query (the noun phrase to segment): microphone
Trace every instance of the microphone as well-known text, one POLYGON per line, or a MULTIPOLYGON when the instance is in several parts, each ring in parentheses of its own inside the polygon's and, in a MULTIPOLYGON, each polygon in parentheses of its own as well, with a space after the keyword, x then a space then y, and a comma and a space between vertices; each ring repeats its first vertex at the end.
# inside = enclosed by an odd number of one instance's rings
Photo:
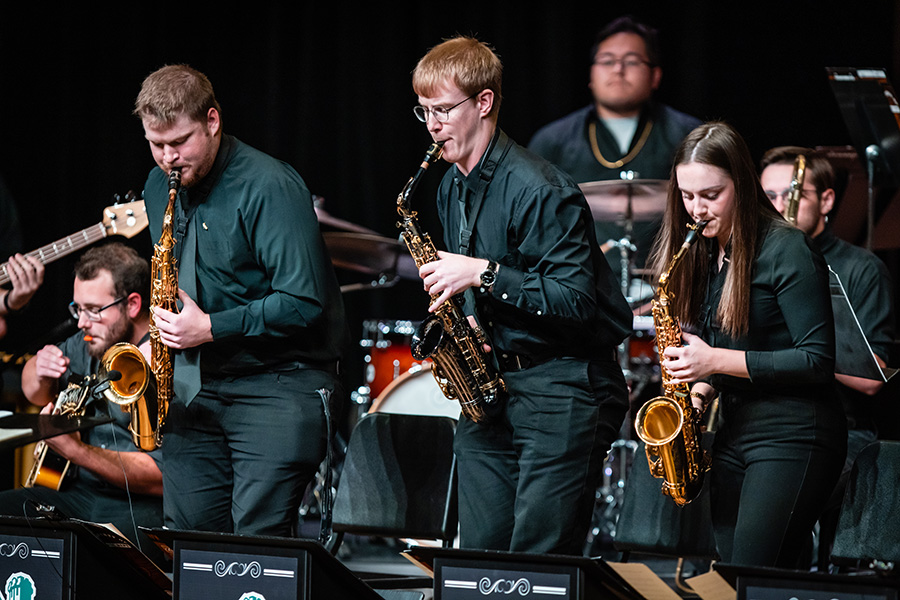
POLYGON ((104 378, 98 381, 93 385, 92 394, 93 396, 98 397, 106 391, 110 387, 110 383, 122 379, 122 373, 116 370, 109 370, 104 378))

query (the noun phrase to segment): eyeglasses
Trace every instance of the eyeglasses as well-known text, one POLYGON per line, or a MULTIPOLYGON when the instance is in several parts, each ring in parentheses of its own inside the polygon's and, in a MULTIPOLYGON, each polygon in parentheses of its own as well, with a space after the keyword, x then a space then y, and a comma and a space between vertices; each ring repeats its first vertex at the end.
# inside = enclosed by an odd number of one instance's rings
POLYGON ((98 309, 83 308, 73 301, 68 306, 69 311, 73 319, 79 320, 81 312, 91 321, 98 322, 101 320, 101 312, 115 305, 120 303, 128 297, 126 295, 125 297, 121 297, 106 305, 98 309))
POLYGON ((434 117, 436 121, 443 123, 448 121, 450 111, 476 96, 477 93, 468 97, 454 105, 448 108, 440 107, 440 106, 429 109, 422 106, 416 106, 412 109, 418 120, 422 122, 427 123, 429 113, 434 117))
POLYGON ((654 65, 650 62, 645 60, 636 55, 627 55, 621 58, 615 58, 611 56, 605 56, 595 60, 594 64, 605 69, 612 69, 621 62, 623 69, 634 69, 643 65, 652 66, 654 65))

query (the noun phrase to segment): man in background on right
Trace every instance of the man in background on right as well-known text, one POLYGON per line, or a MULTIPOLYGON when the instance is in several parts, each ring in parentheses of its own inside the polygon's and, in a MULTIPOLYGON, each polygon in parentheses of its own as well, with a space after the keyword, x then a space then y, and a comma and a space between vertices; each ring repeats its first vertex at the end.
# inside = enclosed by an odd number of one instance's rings
MULTIPOLYGON (((797 156, 804 155, 806 163, 802 189, 797 211, 796 226, 808 234, 840 280, 861 327, 881 367, 885 368, 894 334, 893 302, 890 274, 883 262, 872 253, 838 238, 828 225, 828 216, 835 204, 835 175, 833 167, 826 157, 812 149, 793 146, 782 146, 767 150, 761 161, 761 183, 767 195, 779 211, 785 214, 797 156)), ((841 374, 835 374, 835 385, 848 419, 848 452, 841 479, 820 521, 819 570, 823 570, 828 558, 846 481, 854 461, 860 450, 878 438, 874 397, 881 389, 884 382, 841 374)))

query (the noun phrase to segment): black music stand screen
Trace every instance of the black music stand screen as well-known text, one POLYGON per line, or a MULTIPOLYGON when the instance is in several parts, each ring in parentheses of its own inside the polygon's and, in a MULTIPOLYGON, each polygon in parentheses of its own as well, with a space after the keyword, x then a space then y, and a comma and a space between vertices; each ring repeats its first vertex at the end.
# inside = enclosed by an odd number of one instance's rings
POLYGON ((827 580, 817 581, 753 577, 738 577, 737 600, 791 600, 795 599, 814 600, 897 600, 897 589, 868 585, 860 585, 843 581, 831 581, 827 580))
POLYGON ((174 584, 175 598, 232 598, 244 600, 301 600, 307 597, 304 587, 307 580, 308 554, 302 550, 175 539, 174 543, 175 561, 174 584))
POLYGON ((70 586, 73 555, 73 533, 69 531, 37 529, 33 531, 5 527, 0 534, 0 597, 8 599, 30 600, 35 598, 48 599, 70 599, 72 595, 70 586))

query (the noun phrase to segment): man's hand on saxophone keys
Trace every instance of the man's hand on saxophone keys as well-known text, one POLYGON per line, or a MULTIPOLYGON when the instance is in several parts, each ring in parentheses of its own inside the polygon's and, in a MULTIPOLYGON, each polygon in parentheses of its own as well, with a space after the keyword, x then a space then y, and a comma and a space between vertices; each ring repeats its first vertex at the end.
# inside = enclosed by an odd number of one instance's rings
POLYGON ((196 347, 213 340, 210 318, 183 290, 179 289, 179 298, 183 304, 181 312, 175 313, 156 306, 152 308, 154 322, 159 330, 161 341, 167 346, 177 349, 184 349, 196 347))
POLYGON ((454 295, 464 292, 467 288, 481 286, 481 274, 488 266, 487 260, 442 251, 438 251, 439 260, 423 264, 419 269, 419 274, 423 281, 425 291, 433 296, 438 295, 437 299, 429 306, 429 312, 434 313, 440 305, 454 295))

